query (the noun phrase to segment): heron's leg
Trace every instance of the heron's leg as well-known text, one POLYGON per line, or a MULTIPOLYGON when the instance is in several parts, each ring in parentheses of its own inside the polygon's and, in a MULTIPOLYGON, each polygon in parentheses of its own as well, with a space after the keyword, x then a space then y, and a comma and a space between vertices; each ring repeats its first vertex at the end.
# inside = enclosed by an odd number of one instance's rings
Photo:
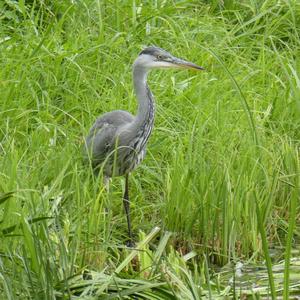
POLYGON ((130 207, 129 192, 129 174, 126 174, 125 177, 125 190, 123 198, 123 202, 126 215, 128 228, 128 234, 129 238, 128 245, 131 247, 135 246, 134 245, 134 243, 131 230, 130 211, 130 207))

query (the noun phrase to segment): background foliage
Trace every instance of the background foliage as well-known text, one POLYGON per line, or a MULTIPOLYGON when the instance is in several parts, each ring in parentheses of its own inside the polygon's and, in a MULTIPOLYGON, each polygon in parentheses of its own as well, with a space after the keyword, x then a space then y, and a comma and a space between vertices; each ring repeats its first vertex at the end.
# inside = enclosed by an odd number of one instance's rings
MULTIPOLYGON (((299 275, 291 264, 291 256, 299 257, 299 166, 300 113, 299 42, 300 7, 298 1, 109 1, 13 1, 5 0, 0 3, 0 139, 0 297, 7 299, 85 299, 135 297, 150 299, 194 299, 238 296, 232 274, 240 272, 236 262, 256 266, 266 261, 261 277, 247 278, 238 290, 240 295, 255 295, 254 284, 261 286, 260 295, 282 291, 286 300, 291 292, 299 293, 299 275), (131 64, 144 45, 156 45, 205 67, 207 71, 200 74, 186 71, 156 71, 150 74, 149 83, 157 100, 157 113, 154 131, 149 143, 147 157, 143 164, 131 177, 131 194, 134 232, 139 236, 138 252, 125 250, 126 224, 121 201, 123 181, 114 178, 109 194, 104 190, 100 179, 94 178, 91 171, 82 165, 81 157, 82 141, 93 121, 101 113, 118 108, 136 112, 136 103, 131 82, 131 64)), ((248 274, 255 272, 249 266, 248 274)))

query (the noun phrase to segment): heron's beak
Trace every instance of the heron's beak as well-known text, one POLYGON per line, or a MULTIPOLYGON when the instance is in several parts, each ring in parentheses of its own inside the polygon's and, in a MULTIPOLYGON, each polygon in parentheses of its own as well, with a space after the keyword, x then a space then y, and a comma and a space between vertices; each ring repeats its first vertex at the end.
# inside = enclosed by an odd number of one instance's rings
POLYGON ((172 62, 173 66, 177 68, 192 69, 201 70, 205 70, 204 68, 195 64, 191 62, 186 61, 182 59, 176 58, 174 58, 172 62))

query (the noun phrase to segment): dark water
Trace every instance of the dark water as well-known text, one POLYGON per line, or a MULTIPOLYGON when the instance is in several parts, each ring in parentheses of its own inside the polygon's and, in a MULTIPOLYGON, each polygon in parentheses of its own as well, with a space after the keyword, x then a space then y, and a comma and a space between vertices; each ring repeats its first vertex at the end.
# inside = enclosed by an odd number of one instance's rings
MULTIPOLYGON (((270 288, 269 284, 268 271, 264 261, 259 264, 258 263, 237 261, 237 262, 228 264, 222 268, 217 272, 220 277, 221 284, 225 286, 230 286, 233 288, 240 299, 271 299, 270 294, 270 288)), ((275 247, 269 250, 272 258, 272 268, 275 288, 277 293, 278 299, 282 299, 282 295, 284 283, 284 279, 285 261, 283 260, 284 256, 284 247, 275 247)), ((300 244, 299 247, 295 247, 292 251, 289 270, 289 285, 290 299, 296 299, 300 300, 300 244)))

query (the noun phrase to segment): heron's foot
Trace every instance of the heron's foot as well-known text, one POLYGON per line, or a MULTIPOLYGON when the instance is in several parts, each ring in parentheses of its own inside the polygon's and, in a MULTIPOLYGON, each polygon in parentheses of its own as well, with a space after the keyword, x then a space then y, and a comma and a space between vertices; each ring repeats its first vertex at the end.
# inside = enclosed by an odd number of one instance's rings
POLYGON ((133 239, 130 239, 126 241, 126 247, 131 248, 135 248, 136 246, 136 244, 133 239))

